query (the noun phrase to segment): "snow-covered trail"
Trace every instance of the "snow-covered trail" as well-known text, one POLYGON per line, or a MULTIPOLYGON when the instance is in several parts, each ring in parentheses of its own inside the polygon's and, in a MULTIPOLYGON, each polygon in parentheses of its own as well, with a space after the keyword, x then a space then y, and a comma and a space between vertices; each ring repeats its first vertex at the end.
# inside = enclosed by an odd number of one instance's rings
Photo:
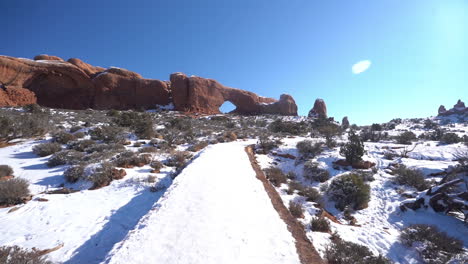
POLYGON ((279 217, 261 183, 257 178, 244 149, 247 144, 237 142, 209 146, 179 175, 163 197, 158 201, 150 212, 140 220, 139 224, 120 243, 116 244, 107 257, 106 263, 164 263, 168 264, 181 263, 202 264, 235 263, 300 263, 296 250, 295 241, 284 222, 279 217))

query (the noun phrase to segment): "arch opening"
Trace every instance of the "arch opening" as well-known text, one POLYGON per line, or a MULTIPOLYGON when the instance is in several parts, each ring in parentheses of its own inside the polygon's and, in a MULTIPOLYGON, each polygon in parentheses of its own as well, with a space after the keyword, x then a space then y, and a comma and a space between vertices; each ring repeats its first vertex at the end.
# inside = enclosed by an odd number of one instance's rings
POLYGON ((219 107, 219 111, 224 114, 229 113, 233 111, 237 108, 233 103, 229 101, 226 101, 219 107))

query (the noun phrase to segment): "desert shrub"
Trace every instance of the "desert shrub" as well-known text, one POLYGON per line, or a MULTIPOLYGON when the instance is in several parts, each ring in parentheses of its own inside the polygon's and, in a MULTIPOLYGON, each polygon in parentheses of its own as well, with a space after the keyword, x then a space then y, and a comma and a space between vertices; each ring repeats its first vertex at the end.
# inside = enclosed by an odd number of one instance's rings
POLYGON ((279 140, 271 139, 267 136, 265 135, 261 135, 263 136, 260 136, 257 142, 257 147, 258 145, 259 150, 262 154, 266 154, 270 152, 272 150, 276 148, 278 148, 281 143, 281 141, 279 140))
POLYGON ((327 147, 332 148, 336 146, 336 141, 332 138, 335 136, 341 133, 341 131, 340 126, 337 125, 333 123, 329 122, 328 124, 321 126, 320 125, 317 129, 319 133, 325 137, 326 141, 325 143, 327 147))
POLYGON ((302 218, 304 216, 303 213, 303 209, 300 203, 297 203, 293 201, 290 201, 289 204, 289 210, 292 215, 296 218, 302 218))
POLYGON ((310 187, 304 187, 300 190, 299 191, 299 195, 301 195, 305 197, 306 199, 306 201, 319 203, 319 205, 322 201, 322 196, 316 188, 310 187))
POLYGON ((29 184, 27 180, 20 178, 14 178, 9 180, 3 181, 0 182, 0 205, 13 205, 23 203, 23 199, 29 195, 29 190, 28 188, 29 184))
POLYGON ((37 104, 29 104, 22 107, 25 112, 32 113, 44 113, 45 111, 42 107, 37 104))
POLYGON ((44 135, 50 128, 49 122, 48 115, 44 114, 35 114, 33 113, 29 114, 21 113, 21 114, 10 112, 12 113, 0 113, 0 141, 8 141, 19 138, 27 138, 44 135))
POLYGON ((74 166, 70 167, 64 172, 64 176, 66 180, 67 181, 73 183, 77 182, 79 180, 84 178, 84 174, 85 166, 79 165, 78 166, 74 166))
POLYGON ((233 141, 237 140, 237 136, 236 133, 235 133, 231 131, 228 131, 223 134, 224 141, 225 140, 227 142, 233 141))
POLYGON ((57 133, 53 136, 53 141, 62 144, 66 144, 71 141, 76 139, 74 135, 63 131, 61 131, 57 133))
POLYGON ((194 144, 188 148, 188 151, 195 152, 199 151, 206 147, 207 145, 208 147, 208 142, 206 141, 200 141, 202 142, 198 142, 194 144))
POLYGON ((138 148, 142 146, 142 143, 140 142, 135 142, 133 145, 133 147, 137 147, 138 148))
POLYGON ((415 188, 420 191, 424 190, 430 187, 428 182, 426 182, 424 175, 420 170, 407 168, 407 167, 402 164, 399 167, 393 170, 394 176, 395 174, 394 181, 397 183, 401 185, 407 185, 415 188))
POLYGON ((461 138, 455 133, 446 133, 442 136, 441 141, 442 142, 446 144, 452 144, 462 142, 462 138, 461 138))
POLYGON ((304 140, 297 143, 296 146, 297 149, 302 158, 313 158, 320 154, 322 151, 322 143, 313 143, 312 140, 304 140))
POLYGON ((326 247, 325 254, 325 258, 329 264, 351 264, 349 263, 358 264, 391 264, 392 262, 384 257, 380 255, 375 257, 370 250, 365 246, 350 242, 345 241, 338 237, 332 240, 332 244, 326 247))
POLYGON ((109 152, 116 153, 121 152, 126 150, 125 146, 119 143, 111 143, 107 144, 103 143, 99 144, 95 143, 97 144, 91 144, 84 149, 86 153, 103 152, 109 152))
POLYGON ((125 137, 123 130, 121 127, 107 125, 105 126, 101 126, 93 129, 89 131, 89 133, 91 137, 91 139, 96 140, 101 140, 106 143, 118 143, 124 141, 125 137))
POLYGON ((117 167, 119 167, 130 168, 135 166, 139 166, 139 167, 150 163, 151 161, 151 155, 149 154, 142 154, 138 155, 138 154, 132 151, 126 151, 118 155, 114 162, 117 167))
POLYGON ((414 248, 418 253, 425 263, 437 264, 442 263, 447 263, 457 255, 463 252, 463 242, 457 239, 453 238, 438 230, 438 228, 434 226, 422 224, 415 224, 403 229, 400 235, 400 239, 403 244, 408 247, 414 248))
POLYGON ((280 185, 287 182, 287 178, 285 174, 282 171, 282 170, 276 167, 269 167, 264 170, 267 178, 274 186, 278 187, 282 186, 280 185))
POLYGON ((12 176, 13 174, 13 170, 10 166, 6 165, 0 165, 0 177, 8 176, 12 176))
POLYGON ((81 161, 85 154, 84 153, 73 150, 64 150, 57 152, 51 156, 47 162, 47 166, 52 167, 68 164, 72 164, 71 165, 79 163, 81 161))
POLYGON ((438 124, 429 119, 426 119, 424 122, 424 128, 427 129, 434 129, 438 128, 438 124))
POLYGON ((164 166, 164 164, 162 162, 155 160, 153 161, 149 164, 151 168, 153 168, 155 172, 159 172, 164 166))
POLYGON ((344 210, 345 206, 351 206, 353 209, 358 210, 366 208, 368 203, 370 199, 370 186, 363 181, 363 179, 356 174, 349 174, 335 178, 332 182, 327 189, 327 193, 334 202, 335 200, 335 207, 340 210, 344 210))
POLYGON ((33 153, 41 157, 47 156, 55 153, 61 150, 62 150, 61 144, 53 142, 47 142, 49 143, 44 143, 36 145, 32 148, 33 153))
POLYGON ((191 129, 192 125, 192 121, 191 118, 186 117, 188 118, 181 117, 183 118, 172 118, 169 122, 168 127, 181 131, 185 131, 191 129))
POLYGON ((413 141, 417 140, 417 139, 416 135, 412 132, 410 131, 406 131, 397 136, 396 139, 399 144, 403 144, 410 145, 413 141))
POLYGON ((94 140, 90 140, 84 139, 86 140, 82 140, 72 141, 67 144, 67 148, 82 152, 87 151, 85 150, 89 148, 92 146, 97 144, 94 140))
POLYGON ((383 158, 389 160, 394 160, 397 156, 398 158, 398 154, 392 151, 385 151, 383 154, 383 158))
POLYGON ((327 181, 330 177, 330 173, 326 169, 322 169, 318 167, 318 163, 310 160, 304 164, 304 167, 303 172, 304 178, 314 181, 323 182, 327 181))
POLYGON ((80 139, 85 137, 87 135, 83 132, 79 132, 72 134, 74 135, 76 139, 80 139))
POLYGON ((33 250, 29 250, 23 249, 17 246, 4 246, 0 248, 0 263, 7 264, 52 264, 52 262, 48 261, 45 256, 41 256, 40 252, 33 250))
POLYGON ((165 165, 172 167, 177 167, 175 168, 180 169, 184 167, 187 162, 187 160, 191 158, 192 155, 188 152, 184 151, 176 151, 165 161, 165 165))
POLYGON ((300 122, 284 121, 280 119, 278 119, 274 121, 268 126, 268 130, 269 130, 274 133, 284 133, 294 135, 299 135, 307 133, 307 126, 304 122, 300 122))
POLYGON ((143 147, 138 150, 138 152, 143 153, 154 153, 158 151, 159 150, 155 147, 151 146, 145 146, 147 147, 143 147))
POLYGON ((326 218, 322 217, 313 217, 310 223, 311 227, 311 230, 317 232, 330 232, 330 224, 326 218))
POLYGON ((359 136, 354 133, 354 131, 351 131, 348 138, 349 140, 345 145, 340 148, 340 154, 343 155, 350 164, 353 164, 362 160, 362 156, 363 156, 365 152, 364 149, 364 145, 359 136))
POLYGON ((110 184, 110 183, 114 178, 114 173, 116 170, 111 163, 105 162, 107 163, 103 163, 92 172, 87 179, 91 181, 93 185, 92 189, 94 189, 106 186, 110 184))

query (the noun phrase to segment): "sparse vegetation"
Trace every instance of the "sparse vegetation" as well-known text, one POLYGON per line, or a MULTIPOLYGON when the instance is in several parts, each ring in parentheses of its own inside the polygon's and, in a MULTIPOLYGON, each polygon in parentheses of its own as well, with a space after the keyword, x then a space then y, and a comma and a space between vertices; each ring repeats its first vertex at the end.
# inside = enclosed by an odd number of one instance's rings
POLYGON ((51 156, 47 162, 48 167, 53 167, 68 164, 72 165, 74 164, 78 164, 82 159, 85 155, 84 153, 73 150, 64 150, 57 152, 51 156))
POLYGON ((326 249, 325 254, 325 258, 329 264, 351 264, 349 263, 358 264, 391 264, 392 262, 382 256, 374 256, 370 250, 365 246, 343 240, 339 237, 335 237, 332 242, 326 249))
POLYGON ((330 173, 326 169, 322 169, 318 167, 320 165, 316 162, 314 162, 309 160, 304 164, 304 168, 303 172, 304 178, 313 181, 323 182, 327 181, 330 177, 330 173))
POLYGON ((415 224, 417 225, 412 225, 406 228, 401 232, 400 239, 403 244, 416 250, 425 263, 436 264, 448 263, 451 260, 457 255, 462 253, 464 251, 463 246, 463 242, 448 235, 438 230, 438 228, 434 226, 421 224, 415 224))
POLYGON ((259 152, 260 152, 263 154, 267 154, 272 150, 276 148, 278 148, 281 143, 281 141, 276 139, 270 139, 267 135, 264 135, 260 136, 258 141, 257 144, 259 152))
POLYGON ((71 141, 76 139, 74 135, 63 131, 61 131, 57 133, 53 136, 53 141, 62 144, 66 144, 71 141))
POLYGON ((41 255, 38 251, 34 250, 29 250, 23 249, 17 246, 4 246, 0 248, 0 263, 7 264, 52 264, 52 262, 48 261, 46 257, 41 255))
POLYGON ((280 168, 275 167, 271 167, 264 170, 267 178, 274 186, 278 187, 282 186, 280 185, 287 182, 287 178, 280 168))
POLYGON ((442 136, 441 141, 443 143, 448 144, 452 144, 462 142, 462 138, 461 138, 455 133, 446 133, 442 136))
POLYGON ((0 165, 0 178, 6 176, 13 176, 13 170, 10 166, 6 165, 0 165))
POLYGON ((4 181, 0 181, 0 205, 14 205, 23 203, 25 198, 29 195, 29 184, 27 180, 20 178, 14 178, 9 180, 4 181))
POLYGON ((78 181, 79 180, 84 178, 84 174, 85 166, 81 165, 77 165, 79 166, 73 166, 69 168, 64 172, 64 176, 67 182, 74 183, 78 181))
POLYGON ((313 217, 310 223, 311 227, 311 230, 315 232, 330 232, 330 224, 328 220, 326 218, 322 217, 313 217))
POLYGON ((295 201, 290 201, 289 204, 289 210, 292 215, 296 218, 300 218, 304 217, 303 210, 303 209, 300 203, 294 202, 295 201))
POLYGON ((312 140, 304 140, 297 143, 296 147, 299 153, 303 159, 308 159, 313 158, 320 154, 322 151, 322 143, 318 142, 314 144, 312 140))
POLYGON ((426 189, 430 187, 428 183, 425 179, 424 175, 421 171, 414 169, 407 168, 407 167, 402 164, 397 168, 393 170, 394 176, 395 174, 394 181, 397 183, 401 185, 407 185, 415 188, 419 191, 425 190, 426 189))

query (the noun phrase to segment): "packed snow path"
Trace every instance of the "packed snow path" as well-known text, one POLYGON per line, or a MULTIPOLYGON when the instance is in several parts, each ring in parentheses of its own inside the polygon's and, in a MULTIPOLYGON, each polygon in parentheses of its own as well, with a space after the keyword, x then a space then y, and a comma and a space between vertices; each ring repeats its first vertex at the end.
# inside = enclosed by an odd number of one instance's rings
POLYGON ((164 196, 127 236, 124 240, 114 246, 106 259, 106 263, 161 263, 170 264, 181 263, 202 264, 237 263, 300 263, 296 250, 294 239, 274 208, 261 182, 257 178, 242 143, 229 143, 209 146, 179 175, 164 196))

